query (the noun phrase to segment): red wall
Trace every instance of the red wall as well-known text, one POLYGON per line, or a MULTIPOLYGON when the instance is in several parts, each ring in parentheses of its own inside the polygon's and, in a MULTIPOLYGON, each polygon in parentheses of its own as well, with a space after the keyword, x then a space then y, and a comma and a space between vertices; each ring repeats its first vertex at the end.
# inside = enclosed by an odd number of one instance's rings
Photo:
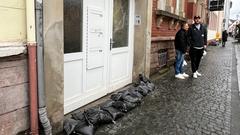
POLYGON ((186 17, 189 19, 193 19, 193 18, 196 14, 196 4, 192 3, 187 3, 187 8, 186 17))

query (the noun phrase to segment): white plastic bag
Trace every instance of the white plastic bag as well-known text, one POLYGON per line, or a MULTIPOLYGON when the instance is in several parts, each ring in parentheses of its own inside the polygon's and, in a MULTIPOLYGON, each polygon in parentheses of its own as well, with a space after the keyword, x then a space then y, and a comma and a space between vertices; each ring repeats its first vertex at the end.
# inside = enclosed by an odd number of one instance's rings
POLYGON ((188 63, 184 60, 183 64, 186 66, 187 64, 188 63))
POLYGON ((207 55, 207 53, 204 49, 203 56, 207 55))

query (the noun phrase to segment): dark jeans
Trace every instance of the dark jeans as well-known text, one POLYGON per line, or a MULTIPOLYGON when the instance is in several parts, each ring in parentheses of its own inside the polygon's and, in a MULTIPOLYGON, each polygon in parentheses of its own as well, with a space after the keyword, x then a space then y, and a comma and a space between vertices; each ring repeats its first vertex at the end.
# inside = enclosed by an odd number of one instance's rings
POLYGON ((225 47, 226 41, 222 41, 222 47, 225 47))
POLYGON ((175 70, 175 71, 176 76, 178 74, 182 74, 183 72, 183 67, 184 55, 181 51, 177 50, 176 51, 176 55, 175 70))
POLYGON ((191 64, 192 72, 194 73, 198 70, 201 59, 202 58, 204 49, 200 49, 190 48, 189 55, 191 59, 191 64))

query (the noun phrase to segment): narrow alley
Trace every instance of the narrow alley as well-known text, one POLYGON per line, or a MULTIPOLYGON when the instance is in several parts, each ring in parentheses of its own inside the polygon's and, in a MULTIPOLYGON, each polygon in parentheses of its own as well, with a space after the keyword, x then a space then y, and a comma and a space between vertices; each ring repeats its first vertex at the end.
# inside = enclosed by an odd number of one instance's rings
MULTIPOLYGON (((202 60, 200 71, 203 75, 203 76, 196 79, 190 78, 183 80, 178 80, 174 78, 173 69, 161 78, 156 80, 157 88, 154 92, 145 98, 141 106, 138 107, 127 114, 115 124, 105 125, 98 129, 96 135, 240 135, 240 125, 239 127, 240 120, 238 114, 240 102, 238 92, 236 64, 236 53, 239 58, 238 51, 240 54, 239 43, 236 43, 231 39, 224 48, 220 46, 209 46, 207 55, 202 60), (235 47, 239 50, 235 52, 235 47)), ((187 73, 191 74, 190 67, 189 69, 190 61, 186 69, 187 73)))

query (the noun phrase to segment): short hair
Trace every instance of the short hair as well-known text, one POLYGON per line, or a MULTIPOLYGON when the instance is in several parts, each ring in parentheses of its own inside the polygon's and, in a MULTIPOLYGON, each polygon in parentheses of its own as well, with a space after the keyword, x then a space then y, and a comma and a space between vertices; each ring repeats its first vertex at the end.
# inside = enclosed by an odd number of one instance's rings
POLYGON ((199 16, 194 16, 194 19, 201 19, 201 17, 199 16))
POLYGON ((181 28, 185 27, 183 26, 189 23, 186 22, 182 22, 180 26, 181 26, 181 28))

